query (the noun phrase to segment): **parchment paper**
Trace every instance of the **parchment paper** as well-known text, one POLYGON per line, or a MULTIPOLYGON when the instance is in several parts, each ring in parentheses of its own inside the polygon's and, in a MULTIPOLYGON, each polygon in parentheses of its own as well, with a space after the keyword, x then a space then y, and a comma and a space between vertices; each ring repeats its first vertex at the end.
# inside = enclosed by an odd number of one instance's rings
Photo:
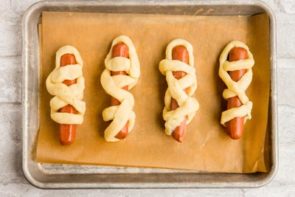
POLYGON ((37 162, 88 164, 185 169, 206 172, 238 172, 248 173, 260 171, 264 172, 268 170, 268 164, 265 160, 265 149, 268 144, 265 140, 267 127, 270 84, 269 39, 269 22, 266 15, 246 16, 193 16, 118 14, 51 12, 42 12, 42 58, 40 88, 40 127, 37 144, 36 157, 37 162), (126 140, 116 143, 106 143, 103 138, 103 132, 107 125, 102 119, 101 111, 110 104, 110 98, 101 87, 99 80, 104 67, 104 59, 114 38, 122 33, 131 37, 137 49, 141 64, 141 78, 132 92, 135 97, 136 126, 126 140), (167 87, 165 77, 161 75, 158 69, 158 64, 165 56, 164 52, 167 45, 173 38, 184 38, 193 44, 198 81, 198 88, 195 95, 200 104, 200 108, 192 122, 188 125, 184 143, 178 143, 169 136, 164 135, 162 115, 164 93, 167 87), (86 80, 85 99, 87 106, 84 123, 78 127, 75 143, 69 146, 61 146, 58 139, 58 125, 50 119, 50 111, 49 102, 52 96, 48 94, 45 85, 45 79, 54 68, 55 52, 62 46, 68 44, 73 45, 79 50, 84 61, 83 71, 86 80), (227 43, 235 39, 246 42, 255 57, 254 76, 252 83, 247 92, 248 96, 253 102, 252 120, 247 122, 242 139, 238 140, 232 140, 226 135, 225 130, 219 123, 221 114, 225 103, 221 95, 224 85, 218 76, 218 60, 221 52, 227 43))

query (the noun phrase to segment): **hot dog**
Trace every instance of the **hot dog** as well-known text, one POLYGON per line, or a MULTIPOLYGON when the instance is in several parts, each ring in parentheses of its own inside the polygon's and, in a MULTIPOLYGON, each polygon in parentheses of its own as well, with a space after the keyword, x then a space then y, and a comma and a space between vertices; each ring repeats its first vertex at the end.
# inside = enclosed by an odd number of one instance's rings
MULTIPOLYGON (((126 44, 122 43, 117 43, 119 44, 114 45, 112 51, 112 57, 124 57, 129 58, 129 52, 128 47, 126 44)), ((128 122, 127 122, 120 132, 115 136, 118 139, 123 139, 127 136, 128 132, 128 122)), ((111 71, 111 74, 112 76, 117 75, 126 75, 128 74, 124 71, 111 71)), ((114 98, 112 98, 111 101, 111 105, 119 105, 120 103, 120 101, 114 98)), ((128 90, 128 86, 124 86, 123 89, 128 90)))
MULTIPOLYGON (((172 53, 172 59, 181 61, 185 63, 189 63, 189 54, 187 50, 184 46, 177 46, 173 48, 172 53)), ((173 138, 179 142, 182 142, 183 140, 186 127, 186 123, 187 121, 185 118, 181 123, 172 133, 173 138)), ((173 71, 173 75, 176 79, 180 79, 186 75, 186 73, 182 71, 173 71)), ((170 106, 171 110, 174 110, 178 108, 179 106, 176 100, 172 98, 170 106)))
MULTIPOLYGON (((70 144, 75 140, 76 132, 77 125, 71 124, 60 124, 59 129, 59 137, 61 144, 66 145, 70 144)), ((60 60, 60 65, 62 66, 66 66, 71 64, 75 64, 77 63, 74 55, 72 54, 63 54, 60 60)), ((60 112, 75 113, 73 114, 78 113, 74 107, 70 105, 67 105, 59 110, 60 112)), ((62 82, 68 86, 69 86, 76 83, 76 80, 65 80, 62 82)))
MULTIPOLYGON (((226 123, 226 125, 228 133, 232 139, 239 139, 241 136, 243 132, 244 124, 244 117, 238 117, 233 119, 226 123)), ((247 51, 243 48, 239 47, 234 47, 230 52, 228 57, 228 61, 235 61, 245 59, 249 58, 248 57, 248 55, 247 51)), ((248 70, 244 69, 239 70, 235 71, 230 71, 229 74, 233 81, 239 81, 246 72, 248 70)), ((227 109, 228 109, 241 106, 242 104, 238 97, 234 97, 230 98, 227 100, 227 109)))

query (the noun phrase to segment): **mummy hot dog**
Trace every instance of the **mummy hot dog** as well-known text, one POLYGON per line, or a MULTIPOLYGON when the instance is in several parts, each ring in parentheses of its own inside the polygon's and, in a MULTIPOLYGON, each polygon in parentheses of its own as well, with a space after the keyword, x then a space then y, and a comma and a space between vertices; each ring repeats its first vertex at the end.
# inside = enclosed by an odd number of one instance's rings
POLYGON ((252 80, 252 68, 254 65, 254 61, 253 56, 248 47, 243 43, 239 41, 232 41, 226 46, 221 54, 219 61, 220 63, 219 71, 219 75, 228 88, 224 90, 223 94, 223 98, 227 100, 227 110, 222 113, 221 120, 221 124, 226 127, 229 135, 232 139, 238 139, 242 136, 244 125, 247 119, 251 119, 252 102, 250 101, 245 92, 252 80))
POLYGON ((83 62, 79 53, 77 49, 71 46, 65 46, 56 51, 56 59, 55 68, 49 75, 46 80, 46 86, 49 93, 55 96, 50 100, 51 114, 51 118, 56 122, 60 124, 59 131, 59 138, 62 145, 70 144, 74 141, 76 133, 76 129, 78 124, 82 124, 85 111, 86 107, 84 101, 82 101, 83 97, 84 85, 84 79, 82 74, 82 70, 83 62))
POLYGON ((106 128, 104 137, 106 141, 113 142, 118 141, 125 138, 129 132, 133 129, 135 121, 135 114, 133 110, 134 104, 134 98, 132 94, 128 91, 135 86, 137 82, 140 75, 140 67, 139 60, 137 55, 136 50, 130 38, 123 35, 118 37, 113 40, 111 48, 105 60, 105 67, 106 67, 101 76, 101 82, 102 86, 107 93, 112 96, 111 102, 111 106, 103 110, 103 121, 112 121, 108 127, 106 128))
POLYGON ((165 94, 164 103, 165 101, 165 106, 163 112, 163 117, 165 121, 165 133, 168 135, 172 135, 174 139, 180 142, 183 141, 186 125, 190 123, 195 114, 199 107, 199 105, 196 99, 192 97, 197 87, 197 83, 195 70, 194 65, 193 48, 191 44, 185 40, 181 39, 175 39, 169 43, 166 49, 166 58, 160 62, 159 67, 161 73, 166 76, 166 80, 168 84, 168 88, 165 94))

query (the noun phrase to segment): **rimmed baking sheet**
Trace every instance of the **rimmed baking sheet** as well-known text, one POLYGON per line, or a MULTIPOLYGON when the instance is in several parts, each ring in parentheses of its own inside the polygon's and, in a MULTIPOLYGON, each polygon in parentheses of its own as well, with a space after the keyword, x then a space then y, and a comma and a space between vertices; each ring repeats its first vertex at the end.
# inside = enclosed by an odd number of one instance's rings
MULTIPOLYGON (((209 175, 208 173, 207 175, 197 174, 192 172, 190 173, 184 173, 189 176, 185 179, 191 178, 192 180, 194 176, 200 176, 198 177, 207 176, 215 176, 218 174, 213 173, 209 175)), ((187 8, 185 2, 177 2, 182 5, 178 7, 178 9, 182 9, 184 12, 190 10, 188 11, 192 11, 192 7, 191 6, 187 6, 187 8)), ((136 6, 126 5, 126 7, 122 6, 123 8, 127 8, 129 6, 131 7, 128 9, 133 10, 136 14, 136 11, 140 11, 142 7, 141 7, 138 5, 136 6)), ((47 166, 46 169, 47 169, 46 173, 50 171, 50 169, 49 165, 47 165, 39 164, 39 168, 41 165, 42 167, 38 169, 42 172, 42 169, 45 169, 44 165, 45 166, 47 166)), ((64 174, 70 174, 72 173, 67 173, 67 165, 63 165, 64 170, 65 169, 64 174)), ((164 5, 162 9, 166 11, 170 8, 169 7, 167 4, 166 7, 164 5)), ((270 168, 272 172, 273 163, 270 157, 270 168)), ((52 165, 51 168, 52 170, 57 168, 59 166, 55 165, 52 165)), ((196 11, 202 9, 199 7, 197 7, 201 5, 195 5, 196 7, 195 6, 196 11)), ((157 176, 160 176, 166 173, 160 173, 156 172, 157 176)), ((237 177, 242 176, 240 177, 247 176, 247 175, 238 174, 237 177)), ((257 10, 257 6, 253 6, 252 4, 253 10, 257 10)), ((89 6, 84 5, 85 10, 82 11, 86 11, 89 9, 85 9, 89 6)), ((253 177, 257 178, 257 175, 251 176, 252 175, 248 176, 253 178, 253 177)), ((154 174, 152 169, 152 171, 150 171, 150 175, 154 174)), ((252 10, 249 7, 251 7, 249 4, 248 6, 248 10, 252 10)), ((270 44, 270 49, 271 49, 272 45, 273 47, 272 43, 268 43, 270 44)), ((199 185, 203 185, 202 184, 198 182, 194 182, 194 183, 198 183, 199 185)), ((237 11, 240 6, 238 6, 236 7, 237 11)), ((98 167, 96 167, 89 167, 94 169, 98 167)), ((54 176, 58 176, 56 174, 52 173, 54 176)), ((59 9, 63 7, 61 5, 61 7, 55 6, 58 7, 59 9)), ((231 176, 236 176, 234 175, 228 175, 228 177, 231 176)), ((173 5, 173 7, 177 7, 177 5, 173 5)), ((140 173, 137 173, 138 176, 140 176, 140 173)), ((92 8, 93 10, 95 6, 92 6, 92 8)), ((209 7, 210 9, 210 5, 206 5, 209 7)), ((217 6, 217 7, 219 6, 215 5, 211 7, 217 6)), ((262 8, 260 11, 263 12, 262 8)), ((214 12, 212 10, 213 15, 214 15, 214 12)), ((270 53, 274 52, 271 50, 270 53)), ((271 29, 273 27, 270 27, 270 31, 271 29)), ((162 56, 163 53, 159 55, 162 56)), ((271 61, 271 66, 273 65, 271 61)), ((268 127, 271 129, 272 129, 272 127, 268 127)), ((30 161, 33 163, 34 163, 34 161, 30 161)), ((99 6, 97 6, 98 8, 99 11, 99 6)), ((247 7, 247 6, 244 6, 244 8, 247 7)), ((196 95, 197 95, 198 98, 198 92, 196 95)), ((179 182, 182 182, 180 179, 179 182)), ((223 13, 223 14, 224 15, 226 12, 223 13)), ((251 13, 251 15, 253 14, 255 13, 251 13)), ((167 179, 168 181, 168 177, 166 177, 167 179)), ((148 7, 151 6, 150 4, 148 7)), ((84 7, 81 5, 80 5, 80 6, 84 7)), ((173 13, 173 11, 170 12, 173 13)), ((201 14, 203 13, 201 12, 200 12, 201 14)), ((219 15, 217 14, 215 14, 215 15, 219 15)), ((271 36, 273 36, 272 33, 271 36)), ((69 168, 71 168, 70 165, 69 168)), ((83 166, 80 167, 83 168, 83 166)), ((39 176, 41 174, 40 172, 39 176)), ((95 173, 92 174, 95 175, 95 173)), ((177 174, 181 175, 178 173, 177 173, 177 174)), ((141 179, 144 180, 144 179, 145 178, 141 179)), ((237 181, 236 181, 237 183, 239 182, 237 181)), ((208 12, 203 12, 206 13, 208 12)), ((220 48, 222 47, 221 45, 220 48)), ((272 96, 271 99, 273 98, 272 96)), ((273 150, 272 148, 271 151, 273 150)), ((99 186, 101 185, 96 185, 99 186)), ((225 8, 224 6, 223 8, 225 8)), ((246 8, 245 10, 247 10, 246 8)), ((90 9, 89 11, 91 11, 90 9)), ((268 15, 267 17, 269 17, 268 15)), ((273 88, 272 90, 274 90, 273 88)), ((274 93, 273 91, 272 93, 274 93)), ((30 158, 32 158, 31 156, 30 158)), ((114 169, 116 169, 115 167, 114 169)), ((181 177, 180 175, 179 177, 181 177)), ((250 12, 249 13, 250 15, 250 12)), ((272 111, 272 108, 271 109, 272 111)), ((89 168, 88 169, 89 171, 89 168)), ((43 171, 44 172, 46 171, 43 171)), ((115 177, 115 174, 114 175, 115 177)))

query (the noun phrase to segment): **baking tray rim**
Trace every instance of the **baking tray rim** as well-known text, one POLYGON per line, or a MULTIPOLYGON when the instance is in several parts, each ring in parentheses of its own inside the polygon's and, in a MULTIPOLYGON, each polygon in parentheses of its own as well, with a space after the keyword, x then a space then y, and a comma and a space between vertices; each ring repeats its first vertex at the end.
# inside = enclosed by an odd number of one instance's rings
POLYGON ((276 22, 275 15, 271 7, 261 0, 252 0, 248 1, 244 0, 240 0, 233 2, 228 0, 216 1, 194 0, 190 1, 186 0, 168 1, 170 0, 158 1, 138 1, 134 0, 120 1, 109 1, 105 0, 95 1, 83 1, 79 0, 73 1, 68 0, 58 1, 57 0, 49 1, 44 0, 33 4, 25 11, 22 20, 22 68, 23 74, 22 79, 23 83, 22 88, 22 156, 22 167, 25 178, 34 186, 40 188, 168 188, 177 186, 177 188, 218 188, 225 187, 229 188, 242 187, 247 188, 256 187, 260 187, 265 185, 272 181, 278 170, 278 130, 277 123, 278 119, 277 108, 277 79, 276 56, 276 22), (41 182, 34 178, 29 169, 28 162, 30 151, 27 138, 29 130, 27 126, 28 112, 27 102, 28 98, 27 92, 28 88, 27 80, 28 76, 29 52, 27 40, 29 23, 32 12, 38 9, 42 9, 49 6, 55 7, 61 5, 66 5, 70 7, 72 3, 76 3, 76 6, 136 6, 154 6, 153 2, 160 6, 195 5, 217 6, 228 5, 255 5, 260 7, 267 13, 270 20, 270 35, 271 83, 271 100, 270 104, 271 110, 271 134, 270 138, 272 150, 271 149, 272 164, 271 168, 266 177, 262 180, 254 181, 250 183, 240 182, 233 183, 219 182, 203 183, 199 182, 187 183, 188 182, 156 183, 63 183, 62 187, 60 183, 47 183, 41 182))

